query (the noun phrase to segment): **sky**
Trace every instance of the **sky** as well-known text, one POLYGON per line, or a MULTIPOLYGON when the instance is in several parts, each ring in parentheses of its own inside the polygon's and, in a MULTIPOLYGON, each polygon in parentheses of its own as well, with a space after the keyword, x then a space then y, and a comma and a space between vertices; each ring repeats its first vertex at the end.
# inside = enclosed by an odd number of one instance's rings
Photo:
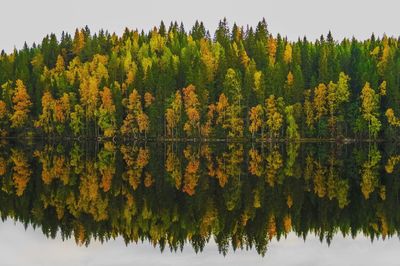
POLYGON ((400 257, 399 250, 399 239, 391 238, 384 241, 380 240, 372 242, 363 236, 359 236, 354 239, 343 237, 339 235, 335 236, 330 246, 325 243, 321 243, 315 236, 309 236, 305 242, 301 238, 297 238, 294 234, 290 234, 287 239, 282 239, 278 242, 275 240, 270 243, 266 256, 262 257, 253 250, 249 251, 229 251, 226 257, 219 254, 215 242, 211 241, 202 253, 196 254, 190 246, 185 246, 183 252, 172 253, 167 250, 162 253, 157 249, 146 243, 126 246, 121 238, 101 244, 97 242, 91 243, 88 247, 77 246, 73 240, 62 241, 61 239, 48 239, 41 233, 40 229, 34 230, 29 226, 26 232, 22 224, 8 220, 0 225, 0 265, 5 266, 71 266, 143 266, 152 265, 170 266, 187 266, 189 261, 191 266, 207 265, 212 266, 233 266, 246 265, 257 266, 262 265, 285 266, 312 266, 316 265, 333 266, 337 265, 358 266, 374 266, 378 265, 393 266, 398 265, 400 257))
POLYGON ((46 34, 56 33, 59 37, 62 31, 73 33, 77 27, 88 25, 93 33, 102 28, 111 32, 122 33, 125 27, 149 30, 163 20, 168 26, 170 21, 182 21, 188 29, 193 25, 196 19, 203 21, 212 34, 221 18, 226 17, 232 26, 234 21, 240 25, 250 25, 254 26, 265 16, 270 30, 273 34, 280 33, 292 40, 305 35, 313 40, 322 34, 326 35, 330 29, 335 39, 339 40, 345 37, 368 38, 372 32, 380 36, 384 33, 388 35, 400 35, 400 18, 397 14, 400 6, 399 1, 395 0, 302 0, 271 1, 267 0, 204 0, 200 1, 180 0, 144 0, 140 1, 126 0, 71 0, 67 1, 53 0, 2 0, 0 7, 0 48, 10 52, 14 47, 21 48, 26 40, 29 46, 34 42, 40 42, 46 34))

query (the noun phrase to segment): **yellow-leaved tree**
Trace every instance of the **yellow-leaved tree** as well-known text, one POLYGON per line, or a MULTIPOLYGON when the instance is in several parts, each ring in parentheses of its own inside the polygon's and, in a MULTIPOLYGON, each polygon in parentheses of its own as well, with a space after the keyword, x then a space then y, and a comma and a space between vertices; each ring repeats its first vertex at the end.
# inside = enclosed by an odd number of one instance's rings
POLYGON ((195 136, 195 135, 200 133, 200 114, 199 110, 200 104, 198 97, 196 93, 195 88, 193 85, 189 85, 189 86, 183 89, 183 98, 185 109, 185 110, 187 117, 187 121, 184 125, 184 131, 186 132, 187 136, 195 136))
POLYGON ((178 89, 171 99, 171 101, 170 105, 167 109, 165 115, 166 126, 165 124, 166 131, 166 135, 173 138, 177 136, 178 134, 178 126, 181 119, 182 107, 182 97, 180 92, 178 89))
POLYGON ((13 105, 13 109, 14 111, 10 119, 12 128, 21 128, 25 126, 28 122, 28 115, 30 112, 30 108, 32 105, 31 100, 30 102, 30 97, 27 92, 26 88, 23 82, 23 81, 18 79, 16 82, 16 86, 14 94, 12 98, 13 105))
POLYGON ((380 102, 379 94, 374 91, 370 86, 370 85, 367 81, 361 92, 361 96, 360 97, 362 101, 361 106, 362 116, 364 120, 368 122, 368 134, 369 138, 376 138, 379 132, 381 127, 381 123, 379 119, 379 100, 380 102))
POLYGON ((259 104, 256 106, 251 108, 249 112, 249 119, 250 121, 249 130, 251 133, 253 138, 258 131, 261 130, 261 138, 263 138, 263 132, 264 114, 264 110, 261 104, 259 104))
POLYGON ((98 124, 101 130, 102 130, 105 137, 113 137, 115 134, 116 125, 116 121, 115 114, 116 110, 115 106, 113 102, 113 99, 111 91, 108 87, 104 87, 103 91, 100 92, 101 98, 101 104, 98 111, 98 124))
POLYGON ((282 112, 283 106, 283 100, 280 96, 278 99, 273 95, 271 95, 266 99, 265 103, 266 107, 266 123, 268 131, 270 134, 270 138, 272 138, 279 137, 279 133, 284 121, 283 120, 283 116, 282 112))

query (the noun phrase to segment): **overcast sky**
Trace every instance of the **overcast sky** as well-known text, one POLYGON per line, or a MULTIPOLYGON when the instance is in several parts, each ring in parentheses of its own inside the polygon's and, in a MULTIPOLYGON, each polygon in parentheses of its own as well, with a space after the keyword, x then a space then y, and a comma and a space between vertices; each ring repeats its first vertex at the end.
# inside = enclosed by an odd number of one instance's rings
POLYGON ((63 30, 73 33, 75 28, 87 25, 95 32, 102 28, 114 32, 121 33, 125 27, 143 29, 147 30, 156 25, 163 19, 168 26, 170 21, 183 21, 187 28, 191 27, 196 19, 203 21, 208 29, 213 32, 221 18, 227 17, 231 25, 235 22, 241 25, 256 25, 258 21, 265 17, 272 33, 286 35, 291 39, 306 35, 310 39, 314 39, 331 30, 336 39, 354 36, 363 39, 369 37, 373 31, 377 34, 400 35, 400 17, 398 13, 400 5, 398 0, 306 0, 287 0, 283 1, 255 0, 204 0, 200 1, 180 0, 142 0, 138 1, 126 0, 71 0, 67 1, 53 0, 2 0, 0 7, 0 48, 10 52, 14 46, 21 48, 25 40, 29 45, 33 42, 40 42, 45 35, 53 32, 59 36, 63 30))

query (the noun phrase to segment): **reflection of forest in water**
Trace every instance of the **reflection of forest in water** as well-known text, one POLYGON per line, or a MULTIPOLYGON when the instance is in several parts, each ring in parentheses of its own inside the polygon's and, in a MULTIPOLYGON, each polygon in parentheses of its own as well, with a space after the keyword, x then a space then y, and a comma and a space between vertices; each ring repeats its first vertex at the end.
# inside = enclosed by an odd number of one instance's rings
POLYGON ((183 143, 177 144, 153 143, 130 145, 109 143, 75 143, 67 146, 44 144, 26 145, 2 143, 0 147, 0 211, 2 219, 10 218, 38 227, 50 238, 60 233, 63 239, 73 237, 78 244, 88 244, 92 238, 102 241, 121 236, 128 242, 147 240, 163 249, 166 247, 175 250, 182 248, 185 242, 190 242, 196 251, 201 251, 210 238, 214 238, 221 252, 226 252, 230 245, 234 248, 256 248, 260 254, 264 254, 271 239, 285 237, 291 230, 304 239, 310 232, 329 242, 335 233, 340 232, 348 236, 363 234, 373 238, 397 235, 400 230, 400 216, 398 168, 396 164, 400 158, 393 144, 381 144, 337 145, 333 143, 317 144, 258 145, 246 144, 215 144, 183 143))

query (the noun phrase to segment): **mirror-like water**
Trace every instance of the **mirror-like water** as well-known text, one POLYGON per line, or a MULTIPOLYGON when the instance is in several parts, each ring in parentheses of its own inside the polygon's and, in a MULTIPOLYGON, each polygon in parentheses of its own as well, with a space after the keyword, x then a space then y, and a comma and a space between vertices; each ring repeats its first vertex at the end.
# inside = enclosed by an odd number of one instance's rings
POLYGON ((397 236, 400 229, 399 167, 395 166, 400 160, 400 151, 392 144, 362 144, 340 145, 333 143, 295 144, 256 144, 144 143, 130 144, 94 143, 50 144, 37 143, 30 145, 3 143, 0 149, 0 211, 2 219, 15 220, 40 229, 46 237, 76 240, 77 245, 91 245, 95 239, 101 242, 120 237, 127 243, 134 243, 143 240, 162 249, 180 250, 190 244, 196 252, 202 252, 210 241, 223 254, 232 249, 251 249, 262 255, 268 256, 268 249, 271 244, 287 236, 302 238, 316 238, 329 244, 337 233, 343 234, 345 238, 360 236, 373 240, 397 236))

